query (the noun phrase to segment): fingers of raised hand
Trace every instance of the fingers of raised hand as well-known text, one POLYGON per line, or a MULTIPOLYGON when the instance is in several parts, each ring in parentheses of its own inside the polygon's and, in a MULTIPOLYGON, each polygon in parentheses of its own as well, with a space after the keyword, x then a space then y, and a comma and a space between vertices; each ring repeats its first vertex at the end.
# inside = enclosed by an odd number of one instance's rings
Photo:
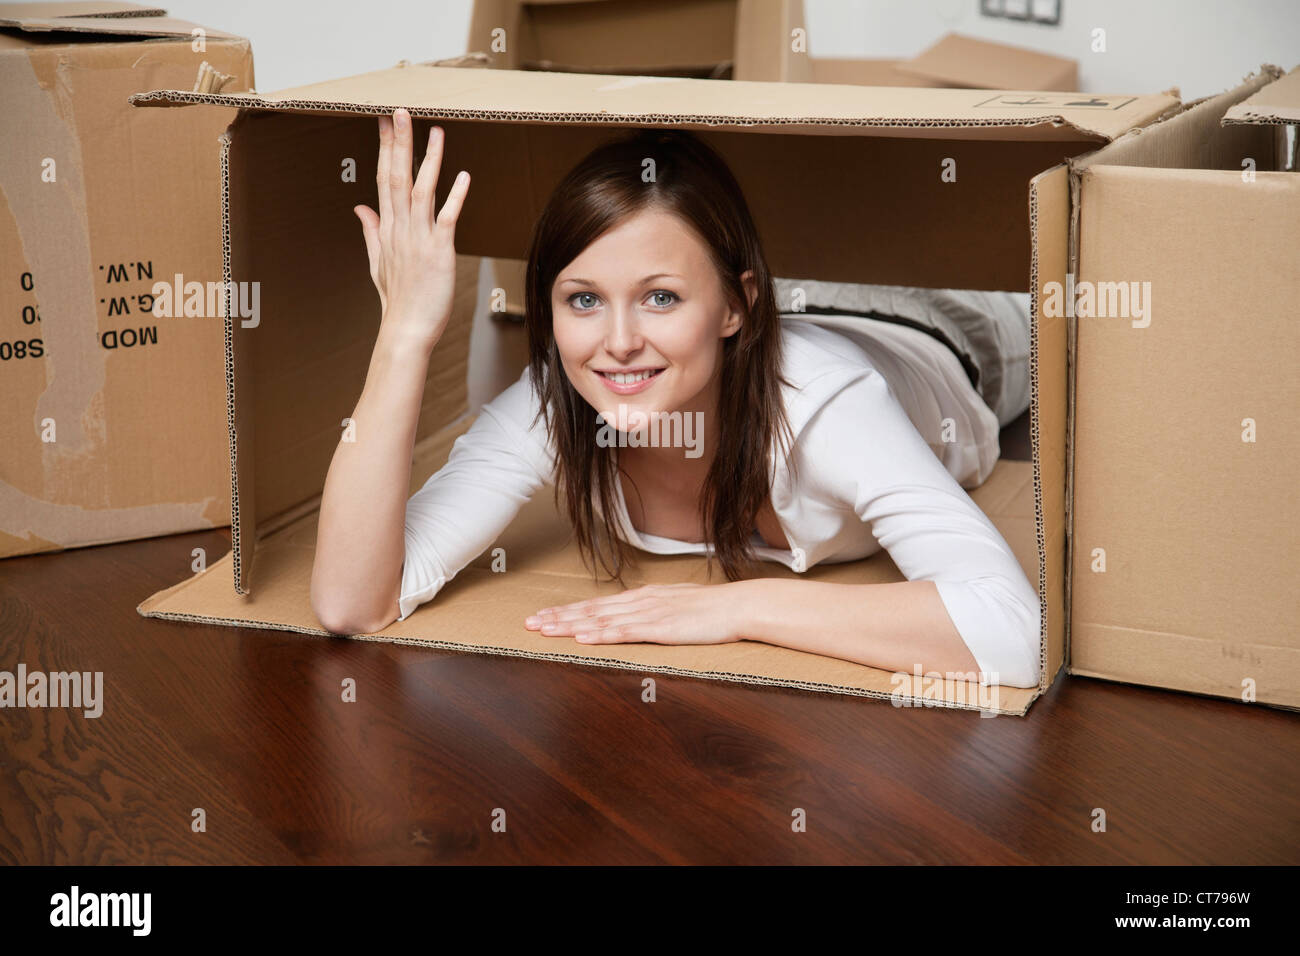
POLYGON ((354 211, 358 217, 361 223, 368 256, 371 278, 377 281, 380 258, 379 217, 374 210, 363 204, 354 207, 354 211))
POLYGON ((404 108, 398 108, 393 114, 393 135, 386 176, 393 228, 402 230, 406 229, 410 215, 412 176, 412 127, 410 115, 404 108))
POLYGON ((463 170, 458 173, 438 215, 437 225, 453 231, 458 220, 470 183, 470 175, 467 171, 463 170))
POLYGON ((376 171, 376 181, 378 197, 379 215, 382 228, 386 230, 390 228, 392 220, 391 195, 388 181, 389 165, 393 150, 394 128, 392 116, 382 115, 378 121, 380 141, 376 171))
POLYGON ((430 128, 425 154, 411 193, 410 217, 412 225, 426 229, 431 229, 434 223, 432 212, 435 188, 438 180, 443 150, 444 135, 440 127, 434 126, 430 128))

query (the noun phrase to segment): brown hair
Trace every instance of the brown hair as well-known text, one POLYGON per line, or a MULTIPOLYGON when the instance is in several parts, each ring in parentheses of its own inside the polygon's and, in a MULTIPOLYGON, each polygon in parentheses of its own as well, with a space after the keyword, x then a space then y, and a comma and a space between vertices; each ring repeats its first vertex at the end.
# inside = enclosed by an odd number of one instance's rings
POLYGON ((769 498, 778 438, 791 438, 781 393, 781 329, 772 280, 744 195, 722 158, 699 138, 683 130, 642 130, 599 146, 570 171, 553 192, 534 230, 526 270, 525 311, 531 378, 541 397, 540 413, 556 452, 556 502, 562 495, 583 560, 594 572, 596 560, 619 583, 630 552, 615 530, 616 449, 598 445, 598 413, 574 388, 563 370, 553 334, 552 289, 558 274, 595 240, 626 217, 653 207, 672 212, 694 229, 708 249, 729 300, 743 311, 742 328, 724 340, 714 455, 699 504, 706 542, 721 565, 728 581, 743 577, 754 556, 750 538, 757 514, 769 498), (751 269, 757 295, 751 307, 739 276, 751 269), (652 181, 642 180, 645 160, 654 160, 652 181), (593 494, 603 504, 598 522, 593 494))

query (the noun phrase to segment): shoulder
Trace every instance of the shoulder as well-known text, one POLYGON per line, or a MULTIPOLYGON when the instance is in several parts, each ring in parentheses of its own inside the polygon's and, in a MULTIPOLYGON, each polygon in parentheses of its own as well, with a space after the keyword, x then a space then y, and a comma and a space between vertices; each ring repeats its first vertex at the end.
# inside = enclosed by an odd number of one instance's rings
POLYGON ((480 408, 471 427, 460 440, 471 446, 487 441, 528 457, 541 469, 546 470, 553 466, 554 456, 544 420, 540 417, 541 403, 539 392, 534 386, 529 367, 525 367, 519 378, 499 394, 480 408))
POLYGON ((811 320, 782 317, 783 362, 786 378, 801 388, 820 376, 851 373, 864 374, 875 370, 869 356, 850 336, 820 325, 811 320))
POLYGON ((783 375, 787 382, 783 386, 787 415, 796 439, 805 428, 832 429, 849 421, 865 424, 866 412, 892 399, 887 382, 863 348, 847 335, 803 319, 782 318, 783 375))

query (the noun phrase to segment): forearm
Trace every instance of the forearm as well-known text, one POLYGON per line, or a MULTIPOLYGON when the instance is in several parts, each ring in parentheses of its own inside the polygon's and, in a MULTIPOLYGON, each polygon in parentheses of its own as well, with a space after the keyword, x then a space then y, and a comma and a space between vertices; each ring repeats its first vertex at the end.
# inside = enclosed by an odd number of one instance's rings
POLYGON ((757 579, 724 585, 736 589, 736 636, 891 670, 911 673, 918 667, 925 672, 978 673, 979 666, 954 625, 932 580, 857 585, 786 579, 757 579))
POLYGON ((394 620, 404 554, 404 520, 410 485, 413 447, 432 346, 408 337, 386 319, 378 335, 363 390, 352 416, 352 440, 339 441, 326 477, 321 502, 311 589, 313 607, 328 629, 364 631, 394 620))

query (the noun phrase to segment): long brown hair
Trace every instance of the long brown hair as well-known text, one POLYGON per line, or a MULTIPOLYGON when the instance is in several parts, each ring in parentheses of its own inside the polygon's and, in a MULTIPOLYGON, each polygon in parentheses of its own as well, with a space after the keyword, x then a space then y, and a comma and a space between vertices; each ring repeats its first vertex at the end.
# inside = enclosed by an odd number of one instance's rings
POLYGON ((642 130, 599 146, 570 171, 553 192, 534 230, 526 270, 525 311, 531 378, 541 397, 540 413, 556 451, 556 503, 562 498, 584 561, 595 572, 596 562, 619 583, 632 552, 616 532, 616 449, 598 445, 598 414, 566 377, 554 338, 551 292, 558 274, 594 241, 625 218, 652 207, 672 212, 694 229, 707 248, 729 301, 743 312, 742 328, 724 340, 715 439, 717 445, 700 498, 700 516, 706 541, 721 566, 728 580, 744 577, 754 557, 751 538, 757 514, 769 499, 776 454, 787 454, 790 436, 782 395, 781 328, 772 279, 743 193, 723 159, 699 138, 683 130, 642 130), (751 307, 740 276, 751 269, 757 295, 751 307), (653 160, 654 176, 644 180, 645 160, 653 160), (596 513, 596 501, 602 503, 600 521, 596 513))

